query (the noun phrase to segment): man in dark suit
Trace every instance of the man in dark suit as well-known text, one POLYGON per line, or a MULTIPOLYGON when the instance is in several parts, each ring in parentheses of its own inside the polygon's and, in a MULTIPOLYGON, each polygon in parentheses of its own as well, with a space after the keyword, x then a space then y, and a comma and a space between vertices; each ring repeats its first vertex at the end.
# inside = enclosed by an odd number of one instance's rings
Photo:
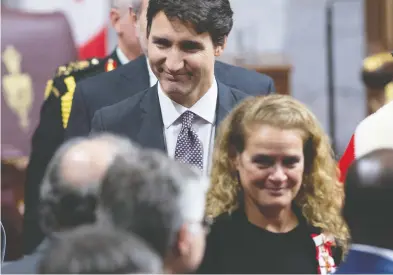
POLYGON ((2 274, 17 274, 36 273, 37 264, 40 260, 48 246, 49 242, 57 237, 59 232, 75 228, 82 225, 93 224, 96 220, 96 206, 101 182, 108 168, 117 156, 134 154, 135 148, 128 139, 116 137, 111 135, 104 134, 93 137, 73 139, 65 143, 59 148, 49 164, 41 187, 40 214, 40 220, 43 231, 47 237, 39 245, 30 255, 25 255, 22 259, 12 262, 7 263, 2 269, 2 274))
POLYGON ((169 156, 186 163, 193 164, 207 173, 211 165, 211 158, 216 128, 229 111, 248 95, 216 80, 215 58, 221 55, 225 47, 226 41, 233 24, 233 13, 228 0, 186 0, 182 1, 174 0, 150 0, 147 15, 147 28, 149 63, 151 68, 158 80, 156 85, 112 106, 106 107, 96 112, 92 122, 92 131, 108 131, 125 135, 145 147, 159 149, 167 152, 169 156))
POLYGON ((110 18, 112 26, 116 31, 118 39, 118 45, 114 51, 106 57, 101 59, 97 58, 74 62, 59 67, 56 72, 53 79, 49 80, 47 86, 45 93, 45 100, 41 108, 39 124, 33 135, 29 165, 27 169, 27 174, 25 186, 25 190, 24 239, 24 253, 28 254, 32 252, 42 240, 43 235, 37 222, 39 189, 46 168, 56 149, 60 146, 64 139, 65 128, 67 127, 71 109, 75 86, 79 81, 98 74, 110 71, 136 58, 142 53, 137 34, 136 27, 138 14, 142 7, 143 1, 147 3, 147 0, 111 0, 110 18))
POLYGON ((338 268, 337 274, 393 274, 393 240, 392 236, 393 228, 393 220, 391 212, 393 208, 393 148, 386 148, 378 149, 366 154, 355 161, 349 168, 345 184, 345 191, 346 193, 343 213, 351 232, 352 244, 345 260, 338 268))
MULTIPOLYGON (((117 103, 137 93, 155 85, 158 80, 149 65, 146 55, 142 55, 133 61, 109 73, 101 74, 78 83, 75 90, 71 113, 66 133, 66 137, 70 137, 87 135, 91 129, 91 122, 95 112, 103 107, 117 103)), ((275 90, 273 82, 271 78, 263 74, 243 68, 216 61, 214 68, 214 72, 217 80, 228 86, 242 91, 250 95, 266 95, 274 92, 275 90)), ((139 38, 142 49, 145 54, 147 53, 147 47, 146 30, 147 24, 146 20, 147 0, 145 0, 141 6, 139 25, 139 38)))

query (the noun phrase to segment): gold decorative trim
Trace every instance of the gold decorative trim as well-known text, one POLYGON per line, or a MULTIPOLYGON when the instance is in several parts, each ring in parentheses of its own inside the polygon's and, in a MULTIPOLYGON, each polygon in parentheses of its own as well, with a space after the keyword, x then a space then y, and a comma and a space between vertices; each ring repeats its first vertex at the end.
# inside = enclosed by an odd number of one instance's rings
POLYGON ((52 90, 53 86, 53 80, 48 80, 47 83, 46 88, 45 86, 44 100, 46 100, 49 96, 52 90))
POLYGON ((16 167, 17 169, 22 170, 26 169, 28 165, 29 161, 29 157, 26 156, 23 156, 19 157, 11 158, 7 159, 3 159, 2 162, 3 163, 7 165, 11 165, 16 167))
POLYGON ((368 57, 364 59, 363 66, 364 70, 367 72, 371 72, 376 70, 383 66, 386 62, 393 61, 393 58, 390 52, 385 52, 377 54, 368 57))
POLYGON ((388 83, 385 87, 385 104, 389 103, 389 102, 393 101, 393 82, 388 83))
POLYGON ((61 93, 60 92, 57 88, 53 86, 52 90, 54 95, 58 98, 59 97, 61 93))
POLYGON ((67 128, 69 118, 72 106, 72 102, 76 84, 75 80, 73 76, 69 76, 64 79, 64 81, 67 87, 67 93, 64 94, 61 98, 61 110, 63 126, 64 129, 67 128))

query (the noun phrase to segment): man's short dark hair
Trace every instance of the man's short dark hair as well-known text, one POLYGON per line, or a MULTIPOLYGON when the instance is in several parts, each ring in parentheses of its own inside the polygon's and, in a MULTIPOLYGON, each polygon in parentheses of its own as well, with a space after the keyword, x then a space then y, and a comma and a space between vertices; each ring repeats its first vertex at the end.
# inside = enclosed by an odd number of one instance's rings
POLYGON ((207 32, 209 33, 215 46, 219 46, 224 44, 225 39, 229 34, 233 25, 233 12, 230 5, 229 0, 150 0, 147 13, 147 36, 149 36, 151 29, 153 19, 159 12, 163 11, 170 20, 177 19, 185 23, 191 23, 197 33, 200 34, 207 32))
POLYGON ((107 225, 97 225, 95 226, 85 226, 79 227, 72 231, 64 232, 53 239, 49 248, 45 253, 38 266, 37 272, 41 274, 120 274, 143 273, 162 273, 162 262, 159 256, 143 241, 136 236, 125 232, 107 225))
POLYGON ((108 170, 106 178, 103 180, 100 197, 102 216, 108 218, 116 226, 129 232, 133 232, 145 240, 158 252, 164 258, 175 242, 177 233, 183 223, 194 219, 193 214, 200 210, 203 216, 204 205, 200 206, 200 201, 204 201, 209 185, 209 179, 201 177, 200 172, 186 165, 170 159, 159 151, 146 150, 139 154, 137 158, 130 157, 126 158, 122 156, 117 157, 108 170))

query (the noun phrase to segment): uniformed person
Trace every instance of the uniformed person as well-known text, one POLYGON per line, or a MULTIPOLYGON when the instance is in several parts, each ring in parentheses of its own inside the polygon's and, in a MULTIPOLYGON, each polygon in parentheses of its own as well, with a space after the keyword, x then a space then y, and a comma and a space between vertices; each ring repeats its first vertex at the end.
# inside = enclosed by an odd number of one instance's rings
POLYGON ((102 59, 94 58, 87 60, 72 62, 58 68, 53 78, 48 81, 45 93, 45 99, 40 112, 40 119, 39 124, 33 135, 32 140, 31 153, 27 172, 25 188, 24 239, 24 253, 29 254, 34 250, 41 241, 44 236, 40 228, 38 219, 39 187, 45 172, 46 167, 54 153, 64 140, 64 131, 67 126, 68 120, 70 113, 74 90, 77 82, 83 79, 105 72, 113 70, 122 65, 139 56, 142 52, 137 35, 136 21, 137 19, 136 12, 138 12, 141 0, 112 0, 111 4, 110 17, 111 23, 117 34, 117 47, 110 55, 102 59))
POLYGON ((348 144, 346 149, 339 162, 339 166, 341 173, 341 181, 344 182, 348 168, 354 160, 367 153, 376 146, 388 148, 393 148, 393 125, 392 121, 393 115, 393 53, 389 52, 384 52, 366 58, 364 62, 362 74, 363 80, 367 88, 371 89, 375 94, 371 101, 372 114, 367 117, 358 124, 348 144))

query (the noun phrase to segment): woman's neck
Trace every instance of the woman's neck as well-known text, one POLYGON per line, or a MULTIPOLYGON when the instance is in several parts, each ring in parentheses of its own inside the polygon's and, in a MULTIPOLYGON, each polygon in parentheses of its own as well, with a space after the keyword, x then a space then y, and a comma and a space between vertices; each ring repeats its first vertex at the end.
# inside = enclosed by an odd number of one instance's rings
POLYGON ((285 208, 259 207, 251 201, 246 199, 244 203, 244 210, 249 222, 259 227, 271 232, 276 233, 285 233, 290 231, 296 227, 299 223, 298 219, 296 215, 292 209, 291 205, 285 208))

